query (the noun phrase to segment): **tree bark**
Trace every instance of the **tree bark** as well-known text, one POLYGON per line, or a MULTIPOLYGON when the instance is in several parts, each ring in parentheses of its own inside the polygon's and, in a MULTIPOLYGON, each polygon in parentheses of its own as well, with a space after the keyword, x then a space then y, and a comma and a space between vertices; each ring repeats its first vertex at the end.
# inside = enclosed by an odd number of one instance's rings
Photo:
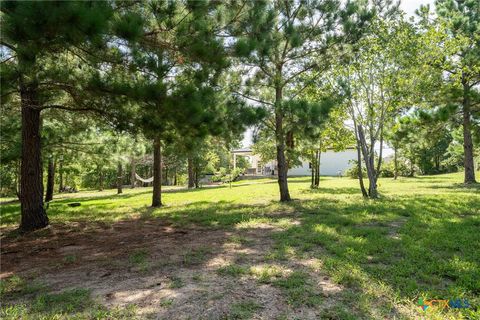
POLYGON ((168 179, 169 173, 168 166, 165 166, 165 173, 163 174, 164 178, 165 185, 168 186, 169 184, 169 177, 168 179))
POLYGON ((200 187, 199 180, 199 170, 198 163, 195 163, 194 168, 194 180, 195 188, 199 188, 200 187))
POLYGON ((64 185, 63 180, 63 159, 60 159, 59 162, 59 193, 63 192, 64 185))
POLYGON ((283 127, 283 114, 281 106, 282 100, 282 90, 281 86, 276 86, 275 109, 275 127, 276 147, 277 155, 278 177, 278 182, 280 193, 280 202, 291 201, 288 186, 287 176, 288 170, 285 154, 285 137, 283 127))
POLYGON ((319 187, 320 175, 320 167, 321 155, 321 151, 319 148, 316 152, 316 156, 315 167, 316 165, 315 172, 315 179, 314 184, 315 188, 317 188, 319 187))
POLYGON ((311 155, 311 188, 313 189, 315 185, 315 172, 316 168, 315 161, 316 161, 314 152, 312 150, 311 155))
POLYGON ((378 197, 375 168, 374 167, 373 156, 372 152, 369 153, 367 149, 366 141, 362 125, 358 125, 357 127, 360 145, 363 155, 365 162, 367 174, 369 180, 369 184, 368 195, 369 197, 374 199, 378 197))
POLYGON ((123 180, 123 171, 122 164, 119 160, 117 167, 117 194, 122 194, 123 192, 122 186, 123 180))
POLYGON ((473 148, 473 144, 471 132, 471 121, 470 98, 470 86, 466 82, 466 80, 462 79, 463 89, 463 99, 462 103, 463 111, 463 131, 464 163, 464 183, 469 184, 476 183, 474 165, 473 148))
POLYGON ((154 138, 154 152, 153 175, 153 188, 152 203, 152 207, 158 207, 162 206, 161 197, 162 170, 161 147, 161 141, 159 137, 154 138))
POLYGON ((136 172, 136 162, 134 157, 132 155, 131 162, 131 187, 132 189, 135 188, 136 178, 135 174, 136 172))
POLYGON ((54 183, 55 163, 52 156, 48 160, 48 166, 47 185, 45 198, 45 202, 49 202, 53 199, 54 183))
POLYGON ((43 203, 43 174, 41 158, 41 145, 40 126, 41 122, 36 89, 34 88, 21 88, 20 93, 21 100, 22 132, 22 150, 20 203, 21 201, 21 222, 19 227, 20 231, 25 232, 31 231, 43 228, 47 226, 49 222, 43 203))
POLYGON ((356 123, 355 118, 354 121, 354 127, 355 135, 357 146, 357 167, 359 183, 361 189, 362 195, 364 198, 368 198, 368 194, 365 188, 363 180, 362 159, 361 155, 361 151, 360 140, 356 123))
POLYGON ((176 186, 177 186, 177 169, 175 166, 174 171, 174 180, 173 185, 176 186))
POLYGON ((188 171, 188 188, 194 188, 195 186, 195 178, 193 164, 193 160, 192 156, 189 156, 187 161, 188 171))
POLYGON ((397 153, 397 149, 398 148, 394 147, 394 180, 396 180, 398 176, 398 164, 397 153))

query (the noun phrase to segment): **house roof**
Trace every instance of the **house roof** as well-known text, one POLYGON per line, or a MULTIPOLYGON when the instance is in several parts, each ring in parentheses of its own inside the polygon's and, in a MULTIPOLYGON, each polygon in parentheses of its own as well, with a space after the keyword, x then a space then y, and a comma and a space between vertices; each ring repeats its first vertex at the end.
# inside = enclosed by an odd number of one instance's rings
POLYGON ((230 152, 233 153, 238 153, 236 154, 243 153, 252 153, 252 149, 250 148, 242 148, 238 149, 235 149, 230 152))

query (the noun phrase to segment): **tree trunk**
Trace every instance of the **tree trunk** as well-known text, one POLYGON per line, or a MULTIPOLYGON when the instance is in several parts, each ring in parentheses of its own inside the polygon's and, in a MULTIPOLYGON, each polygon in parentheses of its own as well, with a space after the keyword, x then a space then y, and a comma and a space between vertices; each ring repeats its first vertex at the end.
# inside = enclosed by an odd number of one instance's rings
POLYGON ((174 180, 173 185, 176 186, 177 186, 177 169, 175 166, 174 171, 174 180))
POLYGON ((21 158, 17 163, 15 178, 16 179, 15 183, 16 187, 16 194, 18 199, 20 200, 21 188, 21 182, 20 184, 21 178, 21 158))
POLYGON ((394 151, 394 180, 396 180, 398 176, 398 164, 397 153, 397 149, 395 146, 394 151))
POLYGON ((278 182, 280 193, 280 201, 284 202, 291 200, 289 192, 288 185, 287 177, 288 169, 285 154, 285 139, 283 127, 283 115, 281 107, 282 99, 282 88, 278 85, 276 89, 275 108, 275 127, 276 147, 277 155, 278 177, 278 182))
POLYGON ((25 232, 36 230, 47 226, 49 222, 43 203, 43 176, 41 157, 41 145, 40 126, 41 122, 36 93, 36 89, 21 88, 20 93, 21 98, 22 134, 22 150, 20 203, 21 201, 21 216, 20 231, 25 232))
POLYGON ((316 156, 315 167, 316 165, 315 172, 315 176, 314 187, 317 188, 319 187, 320 175, 320 171, 321 151, 319 148, 316 152, 316 156))
POLYGON ((358 128, 358 134, 361 148, 365 162, 367 174, 369 180, 369 184, 368 195, 369 197, 374 199, 378 197, 375 168, 374 167, 373 156, 372 152, 369 153, 367 149, 366 141, 362 126, 358 124, 357 130, 358 128))
POLYGON ((162 206, 161 197, 162 170, 161 157, 161 142, 159 137, 154 138, 154 152, 153 175, 153 188, 152 203, 152 207, 158 207, 162 206))
POLYGON ((168 166, 165 166, 165 174, 163 175, 164 177, 164 181, 166 186, 170 185, 169 184, 169 180, 168 177, 169 173, 168 166))
POLYGON ((47 185, 45 198, 45 202, 49 202, 53 199, 54 183, 55 163, 53 159, 53 157, 49 157, 48 164, 48 168, 47 185))
POLYGON ((194 169, 194 180, 195 188, 199 188, 200 187, 199 182, 199 168, 197 164, 195 164, 194 169))
POLYGON ((311 188, 313 189, 315 185, 315 172, 316 168, 315 161, 316 161, 315 156, 313 150, 311 153, 311 188))
POLYGON ((361 189, 362 195, 364 198, 368 198, 368 194, 365 188, 363 180, 362 160, 361 153, 360 139, 359 136, 355 119, 354 120, 354 126, 355 136, 357 144, 357 167, 359 183, 361 189))
POLYGON ((63 159, 60 159, 59 162, 59 193, 63 192, 64 187, 63 176, 63 159))
POLYGON ((136 162, 134 157, 132 155, 131 162, 131 187, 132 189, 135 188, 136 178, 135 174, 136 172, 136 162))
POLYGON ((119 160, 117 167, 117 194, 122 194, 123 192, 122 188, 123 178, 123 171, 122 164, 119 160))
POLYGON ((188 171, 188 188, 194 188, 195 186, 195 178, 193 164, 193 160, 192 156, 189 156, 187 161, 188 171))
POLYGON ((469 98, 470 91, 470 87, 465 80, 462 80, 463 88, 463 99, 462 103, 463 109, 463 132, 464 160, 464 183, 469 184, 476 183, 474 167, 473 146, 471 131, 471 123, 470 96, 469 98))

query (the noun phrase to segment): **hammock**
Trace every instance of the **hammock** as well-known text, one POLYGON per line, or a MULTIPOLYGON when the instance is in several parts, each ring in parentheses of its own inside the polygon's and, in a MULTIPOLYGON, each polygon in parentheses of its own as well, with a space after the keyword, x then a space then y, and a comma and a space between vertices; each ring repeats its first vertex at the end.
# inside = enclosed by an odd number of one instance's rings
POLYGON ((154 178, 153 177, 146 179, 145 179, 141 177, 136 173, 135 174, 135 178, 140 181, 145 183, 149 183, 153 182, 154 178))

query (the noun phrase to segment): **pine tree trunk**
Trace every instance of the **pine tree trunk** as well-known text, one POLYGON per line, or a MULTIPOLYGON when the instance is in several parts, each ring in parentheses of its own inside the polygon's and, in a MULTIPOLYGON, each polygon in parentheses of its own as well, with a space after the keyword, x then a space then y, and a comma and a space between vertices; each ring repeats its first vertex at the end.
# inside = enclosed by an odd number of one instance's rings
POLYGON ((131 160, 131 187, 132 189, 135 188, 136 178, 135 174, 136 172, 136 162, 134 157, 132 157, 131 160))
POLYGON ((199 188, 200 187, 199 182, 199 168, 197 164, 195 162, 194 169, 194 180, 195 188, 199 188))
POLYGON ((18 199, 20 200, 21 188, 21 183, 20 185, 21 177, 21 161, 20 159, 17 163, 15 178, 16 179, 15 183, 16 187, 16 194, 18 199))
POLYGON ((321 158, 320 160, 321 155, 321 151, 319 148, 316 152, 316 159, 315 166, 316 164, 315 175, 315 180, 314 184, 315 188, 317 188, 319 187, 320 175, 320 164, 321 158))
POLYGON ((470 86, 463 79, 463 99, 462 103, 463 107, 463 132, 464 162, 464 183, 469 184, 476 183, 474 167, 473 144, 471 132, 471 123, 470 96, 469 98, 470 90, 470 86))
POLYGON ((122 164, 119 160, 117 167, 117 194, 122 194, 123 192, 122 186, 123 180, 123 171, 122 164))
POLYGON ((187 161, 188 171, 188 188, 194 188, 195 186, 195 178, 193 164, 193 160, 191 156, 189 156, 187 161))
POLYGON ((282 97, 282 88, 278 85, 276 89, 275 108, 275 127, 276 147, 277 155, 278 177, 278 182, 280 193, 280 201, 284 202, 291 200, 289 192, 288 185, 287 177, 288 169, 285 154, 285 139, 283 127, 283 114, 281 109, 282 97))
POLYGON ((174 171, 174 180, 173 185, 176 186, 177 186, 177 169, 175 166, 174 171))
POLYGON ((396 180, 398 176, 398 165, 397 152, 397 148, 394 148, 394 179, 396 180))
POLYGON ((35 88, 21 88, 20 93, 21 98, 22 134, 22 150, 20 203, 21 201, 21 221, 19 229, 23 232, 31 231, 46 227, 49 223, 43 202, 43 175, 41 158, 40 113, 35 88))
POLYGON ((53 199, 54 183, 55 163, 53 159, 53 157, 50 157, 48 161, 48 168, 47 185, 45 198, 45 202, 49 202, 53 199))
POLYGON ((60 159, 59 164, 59 193, 63 192, 64 187, 63 178, 63 159, 60 159))
POLYGON ((156 137, 154 141, 154 152, 153 175, 153 188, 152 203, 152 207, 158 207, 162 206, 161 197, 162 170, 161 147, 161 142, 159 137, 156 137))
POLYGON ((311 187, 313 190, 315 183, 315 168, 316 170, 315 159, 314 152, 311 152, 311 187))
POLYGON ((373 158, 372 152, 369 153, 367 149, 366 141, 362 126, 358 125, 357 127, 360 145, 363 155, 365 162, 367 174, 368 180, 369 178, 369 183, 368 196, 374 199, 378 197, 375 169, 374 167, 373 158))

